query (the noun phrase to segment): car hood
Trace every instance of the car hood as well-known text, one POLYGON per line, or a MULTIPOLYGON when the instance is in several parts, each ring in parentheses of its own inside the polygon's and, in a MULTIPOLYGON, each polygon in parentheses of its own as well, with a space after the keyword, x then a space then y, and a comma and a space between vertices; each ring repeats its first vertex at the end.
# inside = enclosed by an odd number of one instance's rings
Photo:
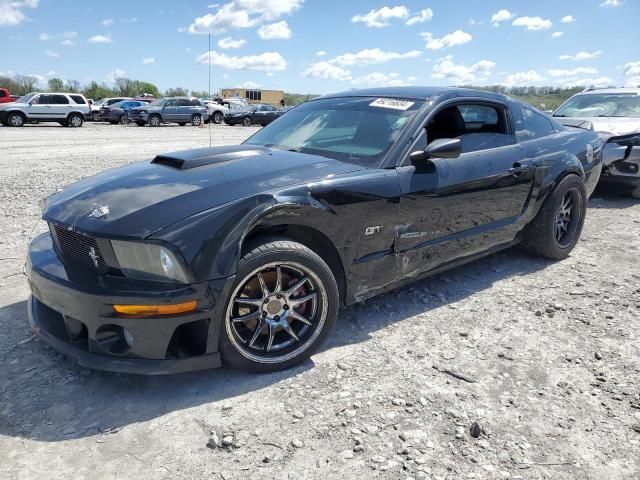
POLYGON ((557 119, 566 118, 573 120, 591 122, 594 129, 605 142, 610 138, 617 136, 635 133, 640 133, 640 118, 626 117, 557 117, 557 119))
POLYGON ((364 167, 318 156, 247 145, 189 150, 161 155, 150 161, 135 163, 84 179, 49 197, 45 202, 43 216, 45 220, 64 224, 78 230, 98 235, 143 238, 173 223, 198 213, 238 199, 281 188, 363 169, 364 167))
POLYGON ((30 104, 18 102, 7 102, 5 103, 1 103, 0 106, 6 108, 6 107, 10 107, 14 108, 17 107, 19 108, 26 107, 30 104))

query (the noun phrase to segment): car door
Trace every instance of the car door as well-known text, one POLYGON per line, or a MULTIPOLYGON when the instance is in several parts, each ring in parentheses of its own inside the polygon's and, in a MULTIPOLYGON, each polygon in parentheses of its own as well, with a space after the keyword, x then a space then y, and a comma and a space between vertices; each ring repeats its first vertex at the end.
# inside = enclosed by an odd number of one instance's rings
POLYGON ((170 99, 165 102, 162 109, 162 117, 164 122, 174 122, 179 121, 177 114, 177 99, 170 99))
POLYGON ((34 121, 43 121, 52 118, 51 106, 49 98, 51 96, 48 94, 40 94, 31 99, 29 103, 29 107, 27 109, 27 114, 30 120, 34 121))
POLYGON ((66 95, 56 94, 52 94, 54 95, 49 95, 51 118, 57 120, 65 120, 70 112, 71 110, 71 105, 69 99, 66 95))
POLYGON ((434 158, 413 162, 407 158, 398 171, 401 191, 399 224, 395 249, 401 258, 400 276, 415 275, 455 260, 482 252, 513 240, 520 227, 520 220, 531 194, 535 168, 527 163, 524 148, 516 142, 510 111, 507 105, 485 101, 449 103, 430 113, 425 135, 420 133, 416 146, 424 147, 429 142, 438 138, 460 138, 463 151, 458 158, 434 158), (439 119, 444 128, 436 127, 439 119))

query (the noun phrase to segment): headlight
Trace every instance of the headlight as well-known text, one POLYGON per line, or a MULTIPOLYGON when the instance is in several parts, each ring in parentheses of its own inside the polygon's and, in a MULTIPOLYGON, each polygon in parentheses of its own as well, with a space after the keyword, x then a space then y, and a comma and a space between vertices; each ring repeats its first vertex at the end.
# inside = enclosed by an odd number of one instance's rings
POLYGON ((137 112, 137 113, 142 114, 144 114, 148 112, 145 110, 140 110, 138 111, 137 112))
POLYGON ((113 249, 123 274, 128 277, 138 279, 165 282, 170 282, 189 283, 189 279, 185 270, 172 252, 164 247, 159 245, 137 242, 132 242, 111 240, 113 249))
POLYGON ((0 111, 4 111, 5 109, 5 107, 4 106, 0 106, 0 111))

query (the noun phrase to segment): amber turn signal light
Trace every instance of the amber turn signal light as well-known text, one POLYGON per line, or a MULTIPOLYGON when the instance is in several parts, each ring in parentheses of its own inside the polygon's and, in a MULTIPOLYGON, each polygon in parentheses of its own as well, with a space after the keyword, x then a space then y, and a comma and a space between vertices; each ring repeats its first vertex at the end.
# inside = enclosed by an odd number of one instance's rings
POLYGON ((113 308, 117 313, 125 315, 146 316, 153 316, 175 314, 183 313, 195 310, 197 303, 196 299, 184 303, 168 305, 113 305, 113 308))

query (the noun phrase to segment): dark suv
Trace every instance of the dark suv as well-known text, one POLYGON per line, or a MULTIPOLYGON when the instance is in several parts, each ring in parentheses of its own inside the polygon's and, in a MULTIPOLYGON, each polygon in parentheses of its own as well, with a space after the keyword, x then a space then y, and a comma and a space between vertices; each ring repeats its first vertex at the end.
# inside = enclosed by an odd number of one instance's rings
POLYGON ((195 126, 199 126, 203 122, 208 121, 208 114, 204 104, 200 99, 184 97, 175 97, 171 98, 165 98, 156 100, 147 105, 135 108, 129 111, 129 116, 130 120, 140 126, 148 124, 153 127, 159 126, 163 123, 177 123, 182 126, 190 123, 195 126))

